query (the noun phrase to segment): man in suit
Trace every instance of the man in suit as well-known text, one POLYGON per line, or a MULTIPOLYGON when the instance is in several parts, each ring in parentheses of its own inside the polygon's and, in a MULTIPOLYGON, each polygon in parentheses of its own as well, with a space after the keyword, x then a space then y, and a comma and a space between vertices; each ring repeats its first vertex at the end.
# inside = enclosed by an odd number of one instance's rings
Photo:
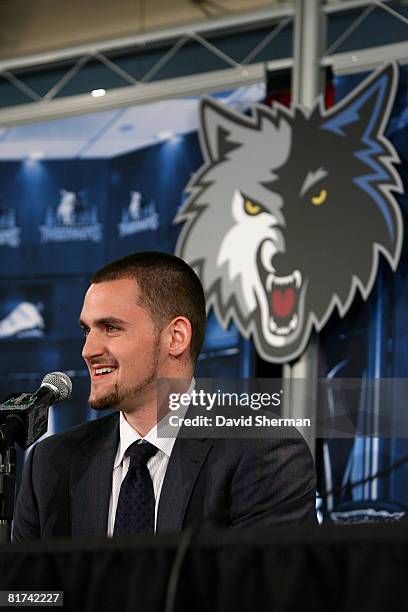
POLYGON ((95 274, 85 297, 80 319, 85 338, 83 357, 89 370, 91 385, 89 403, 96 410, 112 408, 114 413, 47 438, 33 448, 26 462, 15 511, 13 537, 16 542, 47 538, 94 535, 111 535, 151 531, 180 531, 209 517, 217 517, 218 525, 235 527, 248 526, 267 526, 277 523, 315 522, 315 475, 312 457, 302 437, 294 429, 293 438, 215 438, 211 434, 194 437, 159 437, 157 429, 157 380, 161 378, 193 381, 194 367, 203 342, 205 327, 205 301, 201 283, 190 267, 177 257, 161 253, 150 252, 133 254, 107 265, 95 274), (149 449, 142 469, 144 481, 134 481, 133 453, 149 449), (135 506, 128 508, 133 497, 135 506))

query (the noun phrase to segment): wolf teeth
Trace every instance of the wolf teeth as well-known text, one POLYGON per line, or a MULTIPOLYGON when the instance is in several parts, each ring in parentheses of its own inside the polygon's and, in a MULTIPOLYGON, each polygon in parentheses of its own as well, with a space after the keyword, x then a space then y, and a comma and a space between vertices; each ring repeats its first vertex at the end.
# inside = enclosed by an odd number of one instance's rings
POLYGON ((295 330, 298 326, 299 318, 297 314, 294 314, 291 319, 288 326, 279 326, 273 318, 270 319, 270 328, 272 332, 278 335, 286 335, 295 330))
MULTIPOLYGON (((295 285, 296 291, 300 289, 302 278, 301 274, 299 270, 295 270, 291 275, 277 277, 273 274, 268 274, 266 281, 266 291, 271 292, 274 286, 284 286, 286 287, 295 285)), ((299 318, 297 313, 294 313, 291 319, 288 326, 279 326, 273 317, 270 318, 270 328, 272 332, 278 335, 287 335, 297 329, 299 322, 299 318)))
POLYGON ((293 274, 292 274, 284 277, 275 277, 274 279, 274 283, 278 285, 288 285, 294 283, 293 274))
POLYGON ((299 319, 297 314, 295 313, 292 318, 289 324, 289 328, 293 330, 295 330, 298 325, 298 323, 299 319))
POLYGON ((295 283, 296 289, 299 289, 301 284, 302 277, 300 272, 301 271, 297 270, 293 272, 294 281, 295 283))
POLYGON ((301 274, 299 270, 295 270, 292 274, 285 276, 279 276, 279 277, 274 274, 269 274, 266 281, 266 290, 271 291, 274 284, 281 286, 285 285, 288 286, 294 284, 296 289, 300 288, 302 280, 301 274))

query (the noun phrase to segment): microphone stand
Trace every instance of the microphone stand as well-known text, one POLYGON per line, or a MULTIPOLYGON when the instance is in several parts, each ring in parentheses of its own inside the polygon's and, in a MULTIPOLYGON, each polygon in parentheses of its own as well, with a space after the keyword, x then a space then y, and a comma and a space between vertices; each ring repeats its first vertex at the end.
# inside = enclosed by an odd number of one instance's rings
POLYGON ((11 542, 11 527, 13 518, 16 476, 17 453, 14 445, 16 441, 24 451, 41 437, 47 430, 48 422, 48 409, 50 405, 69 398, 72 388, 72 383, 68 376, 60 372, 54 372, 46 375, 43 380, 40 388, 34 393, 11 394, 4 403, 0 403, 0 540, 0 544, 11 542))
POLYGON ((0 544, 4 544, 10 542, 11 538, 11 526, 13 517, 16 476, 16 450, 14 446, 14 442, 10 441, 5 448, 1 449, 0 478, 0 544))
POLYGON ((19 414, 9 414, 0 428, 0 453, 1 457, 0 468, 0 544, 10 543, 11 539, 11 528, 13 517, 16 480, 17 452, 14 445, 17 440, 21 445, 22 436, 24 433, 24 421, 19 414))

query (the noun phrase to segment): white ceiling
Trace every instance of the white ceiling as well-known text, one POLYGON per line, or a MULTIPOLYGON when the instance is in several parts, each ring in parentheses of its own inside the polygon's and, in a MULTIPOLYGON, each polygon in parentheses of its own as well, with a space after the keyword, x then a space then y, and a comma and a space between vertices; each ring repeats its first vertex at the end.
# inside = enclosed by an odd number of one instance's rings
MULTIPOLYGON (((0 129, 0 160, 20 160, 29 158, 46 159, 69 159, 110 158, 152 145, 160 141, 196 130, 198 126, 198 98, 184 98, 163 101, 121 109, 40 123, 0 129)), ((240 88, 232 92, 224 92, 216 97, 237 110, 243 110, 264 97, 265 88, 263 84, 240 88)))

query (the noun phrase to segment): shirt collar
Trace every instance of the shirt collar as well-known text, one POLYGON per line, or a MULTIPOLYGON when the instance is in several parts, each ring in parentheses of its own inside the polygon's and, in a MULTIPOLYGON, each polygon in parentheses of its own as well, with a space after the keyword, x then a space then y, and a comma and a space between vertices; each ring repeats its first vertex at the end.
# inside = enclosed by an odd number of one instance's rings
MULTIPOLYGON (((128 423, 122 411, 120 411, 120 421, 119 426, 120 440, 114 463, 114 469, 121 465, 125 454, 129 447, 135 442, 143 439, 160 449, 169 459, 176 439, 175 433, 170 437, 158 437, 157 424, 154 425, 144 438, 128 423)), ((186 393, 190 394, 195 386, 194 376, 186 393)), ((173 433, 175 428, 172 428, 173 433)))

